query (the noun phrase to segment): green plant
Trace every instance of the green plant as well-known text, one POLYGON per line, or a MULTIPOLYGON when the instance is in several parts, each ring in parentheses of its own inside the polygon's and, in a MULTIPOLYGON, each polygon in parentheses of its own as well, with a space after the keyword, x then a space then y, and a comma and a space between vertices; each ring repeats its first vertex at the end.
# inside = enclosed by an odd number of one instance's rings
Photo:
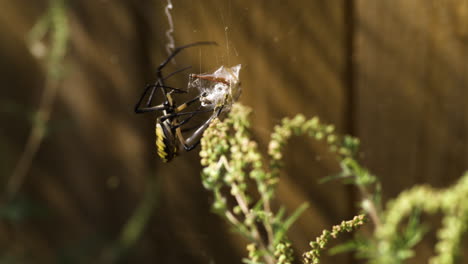
MULTIPOLYGON (((406 247, 401 245, 400 240, 405 235, 398 232, 398 227, 407 216, 411 215, 414 210, 432 214, 438 211, 443 213, 442 225, 437 234, 438 240, 435 246, 436 255, 430 259, 430 263, 435 264, 447 264, 456 263, 460 253, 460 244, 462 239, 462 235, 466 232, 468 225, 468 173, 464 173, 466 174, 453 186, 444 190, 437 190, 429 186, 416 186, 408 190, 403 191, 396 199, 389 201, 383 215, 382 225, 376 229, 375 238, 377 245, 377 254, 373 262, 378 263, 401 263, 406 259, 414 255, 411 248, 417 243, 407 243, 406 247)), ((407 229, 413 234, 408 240, 412 239, 417 242, 422 238, 422 233, 420 230, 420 224, 407 229)))
MULTIPOLYGON (((402 263, 414 254, 412 248, 421 241, 427 229, 419 219, 420 213, 432 213, 439 211, 444 213, 442 226, 438 233, 439 240, 436 245, 436 255, 429 262, 436 264, 454 264, 459 256, 461 239, 467 228, 468 218, 468 173, 454 186, 445 190, 435 190, 428 186, 417 186, 402 193, 385 207, 381 206, 381 188, 377 178, 361 165, 355 157, 359 146, 359 140, 350 136, 340 136, 335 133, 333 126, 322 124, 317 117, 308 120, 300 114, 291 119, 286 118, 274 129, 268 149, 268 163, 262 158, 256 142, 249 137, 249 117, 250 109, 239 104, 235 104, 226 119, 222 122, 216 120, 205 133, 201 142, 202 148, 200 154, 203 167, 202 178, 204 187, 214 194, 213 210, 227 220, 235 230, 249 240, 247 247, 248 258, 244 259, 244 263, 293 263, 292 247, 286 236, 286 232, 307 206, 306 202, 287 218, 283 207, 275 211, 271 206, 282 165, 282 149, 292 135, 308 135, 312 138, 326 143, 330 151, 336 154, 341 167, 341 172, 323 180, 340 179, 345 183, 355 185, 361 194, 361 209, 373 223, 374 231, 372 235, 357 237, 352 241, 334 248, 331 252, 336 253, 352 250, 356 251, 357 256, 367 258, 370 263, 402 263), (398 226, 408 218, 407 227, 399 230, 398 226)), ((365 215, 359 215, 352 220, 343 222, 339 225, 333 227, 331 231, 324 230, 322 234, 310 243, 311 249, 303 254, 303 263, 319 263, 321 252, 327 244, 329 240, 344 232, 350 232, 363 225, 366 219, 365 215)))
POLYGON ((34 117, 32 127, 23 152, 18 160, 12 173, 6 185, 6 199, 12 199, 20 189, 27 175, 28 171, 41 144, 46 134, 56 96, 61 86, 61 81, 63 77, 63 61, 66 55, 69 41, 69 27, 65 0, 51 0, 50 5, 46 13, 38 21, 31 30, 27 39, 32 55, 39 59, 45 57, 44 64, 46 71, 46 79, 39 107, 34 117), (50 31, 50 43, 47 47, 42 41, 50 31))
POLYGON ((351 232, 357 228, 363 225, 366 219, 364 215, 355 216, 352 220, 347 221, 343 221, 340 225, 333 226, 332 231, 324 230, 321 236, 317 237, 315 241, 310 242, 311 250, 303 254, 303 259, 305 263, 310 264, 315 264, 320 262, 320 258, 321 252, 325 247, 328 243, 331 238, 336 238, 340 234, 346 232, 351 232))
MULTIPOLYGON (((244 259, 244 263, 292 263, 293 259, 291 243, 287 239, 286 232, 300 215, 308 207, 306 202, 286 218, 284 206, 275 212, 272 208, 271 204, 279 178, 279 171, 282 166, 282 158, 281 149, 291 135, 307 134, 318 140, 325 140, 328 144, 331 151, 335 152, 345 161, 343 166, 350 171, 361 169, 353 163, 351 158, 358 142, 350 137, 341 138, 334 134, 334 126, 320 124, 318 118, 307 120, 300 115, 292 119, 284 119, 281 125, 276 127, 271 137, 268 153, 270 162, 265 165, 256 142, 251 139, 249 133, 249 109, 236 103, 224 122, 214 122, 206 132, 201 142, 202 148, 200 154, 201 162, 204 167, 202 177, 204 187, 214 193, 213 210, 227 220, 234 229, 250 241, 247 247, 249 259, 244 259), (256 185, 255 193, 248 185, 256 185), (264 230, 266 235, 262 236, 264 230)), ((362 215, 358 221, 353 221, 353 228, 364 224, 362 215)), ((351 173, 345 172, 339 177, 351 177, 351 173)), ((350 227, 341 230, 351 231, 350 227)))

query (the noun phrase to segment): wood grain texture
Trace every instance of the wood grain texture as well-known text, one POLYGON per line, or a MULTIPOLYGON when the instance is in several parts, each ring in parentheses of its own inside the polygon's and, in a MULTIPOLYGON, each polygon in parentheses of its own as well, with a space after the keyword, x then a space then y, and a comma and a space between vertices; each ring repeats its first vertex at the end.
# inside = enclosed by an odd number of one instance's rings
MULTIPOLYGON (((63 123, 59 130, 44 143, 28 176, 24 191, 36 199, 49 205, 54 213, 52 219, 29 224, 24 227, 24 237, 17 239, 19 245, 29 240, 50 244, 46 251, 41 247, 27 246, 33 255, 45 255, 53 259, 56 253, 91 245, 90 254, 97 254, 102 245, 116 238, 123 225, 141 200, 149 177, 158 177, 160 188, 157 208, 142 238, 128 257, 132 262, 151 263, 156 259, 161 263, 238 263, 245 254, 245 241, 230 232, 219 218, 210 211, 211 196, 201 187, 198 151, 183 154, 168 165, 157 160, 154 145, 154 115, 137 116, 132 113, 133 105, 145 84, 154 81, 155 68, 167 55, 165 50, 167 21, 163 11, 165 1, 80 1, 71 3, 68 15, 71 27, 71 41, 65 65, 66 74, 50 127, 63 123), (115 188, 109 188, 108 181, 120 182, 115 188)), ((176 58, 177 65, 169 65, 168 70, 192 64, 194 72, 212 71, 221 65, 244 64, 241 74, 244 90, 241 101, 254 109, 254 134, 265 150, 271 129, 281 118, 301 112, 309 116, 317 114, 343 131, 343 112, 346 92, 343 80, 345 60, 343 1, 325 3, 321 1, 284 3, 265 1, 187 1, 174 2, 173 12, 176 46, 200 40, 215 40, 221 45, 217 48, 206 47, 187 50, 176 58)), ((316 183, 318 178, 330 174, 336 167, 333 157, 326 154, 325 147, 307 138, 293 139, 287 150, 287 166, 279 192, 280 202, 286 204, 290 212, 304 201, 311 201, 312 207, 291 231, 290 236, 298 246, 299 253, 307 248, 308 241, 319 234, 321 230, 349 216, 350 210, 348 201, 346 189, 339 184, 331 184, 324 188, 316 183)), ((15 32, 17 39, 23 37, 46 7, 46 2, 28 12, 36 15, 28 17, 22 8, 26 2, 17 2, 2 9, 17 28, 7 32, 15 32)), ((187 79, 183 75, 171 80, 175 87, 184 87, 187 79)), ((20 141, 13 147, 20 153, 22 145, 20 141)), ((32 88, 40 90, 42 84, 36 83, 32 88)), ((23 48, 24 57, 32 59, 23 48)), ((23 127, 20 133, 27 133, 27 127, 23 127)), ((343 262, 346 256, 333 260, 343 262)))
MULTIPOLYGON (((385 1, 357 0, 356 12, 357 22, 355 41, 355 105, 356 135, 361 138, 364 163, 381 179, 385 198, 395 197, 400 191, 416 184, 428 184, 440 187, 450 186, 468 167, 467 153, 468 149, 468 47, 466 26, 468 22, 467 9, 467 1, 449 0, 443 1, 393 0, 385 1)), ((412 260, 420 264, 433 254, 434 232, 418 248, 417 257, 412 260)), ((433 219, 431 227, 437 227, 439 220, 433 219)))
MULTIPOLYGON (((284 117, 302 113, 309 117, 317 115, 326 122, 335 124, 339 132, 350 132, 362 138, 362 160, 382 179, 386 199, 419 182, 445 187, 454 181, 467 166, 468 138, 467 74, 468 38, 468 2, 463 0, 303 1, 246 1, 185 0, 172 2, 176 46, 202 40, 218 41, 220 47, 205 47, 186 50, 176 58, 177 65, 169 65, 167 71, 192 64, 191 72, 209 72, 222 65, 243 64, 240 75, 243 85, 242 103, 253 108, 253 135, 265 150, 272 128, 284 117)), ((133 106, 144 86, 153 81, 156 67, 167 55, 165 48, 168 24, 164 12, 165 1, 75 1, 70 5, 71 43, 64 67, 66 74, 50 125, 51 131, 34 162, 23 191, 49 207, 52 213, 49 219, 24 223, 12 232, 8 225, 0 228, 6 239, 0 241, 6 245, 14 240, 15 250, 29 252, 43 263, 52 263, 57 253, 96 244, 90 254, 98 255, 99 248, 117 237, 122 227, 142 199, 150 176, 157 178, 160 185, 156 209, 146 230, 127 260, 134 263, 237 263, 245 253, 245 240, 229 232, 222 220, 210 212, 211 196, 201 187, 198 151, 182 154, 169 164, 159 162, 154 145, 154 115, 133 115, 133 106), (119 183, 112 188, 109 182, 119 183)), ((352 193, 339 183, 317 184, 318 179, 336 172, 338 168, 334 157, 328 154, 324 145, 305 137, 292 139, 285 153, 286 165, 279 188, 279 202, 285 204, 290 212, 305 200, 312 205, 288 234, 300 252, 304 251, 309 241, 320 234, 321 230, 349 217, 355 208, 352 193)), ((42 90, 44 75, 40 64, 28 52, 24 37, 33 24, 45 10, 47 1, 37 1, 34 5, 23 0, 14 2, 0 2, 0 32, 2 84, 11 88, 3 99, 27 106, 33 111, 42 90)), ((1 144, 9 151, 3 160, 6 174, 21 150, 30 125, 25 117, 15 117, 2 113, 0 123, 10 125, 1 127, 1 144)), ((182 88, 187 84, 186 74, 171 78, 171 85, 182 88)), ((323 263, 347 263, 348 256, 326 258, 323 263)))
POLYGON ((463 26, 468 20, 462 13, 464 1, 373 1, 359 0, 357 7, 358 19, 355 52, 357 99, 356 106, 357 134, 363 142, 365 159, 367 163, 382 179, 388 195, 393 196, 400 190, 417 183, 429 183, 438 186, 447 186, 460 176, 467 166, 466 156, 468 144, 467 132, 468 110, 467 106, 468 94, 467 87, 468 49, 463 26))

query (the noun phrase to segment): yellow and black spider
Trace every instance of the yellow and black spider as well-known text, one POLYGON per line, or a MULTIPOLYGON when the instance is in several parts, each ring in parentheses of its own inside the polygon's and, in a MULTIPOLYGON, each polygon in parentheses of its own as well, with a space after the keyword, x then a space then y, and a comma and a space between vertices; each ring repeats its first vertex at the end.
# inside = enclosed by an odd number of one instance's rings
POLYGON ((176 155, 178 151, 178 147, 179 143, 183 146, 186 151, 190 151, 197 146, 204 132, 213 120, 219 116, 222 111, 223 106, 212 109, 202 109, 201 104, 195 111, 181 112, 193 103, 198 102, 203 95, 199 95, 192 99, 178 106, 172 96, 173 93, 187 93, 187 91, 165 85, 165 80, 178 73, 191 67, 186 67, 175 71, 163 77, 162 70, 178 53, 186 48, 203 45, 217 45, 217 42, 196 42, 190 44, 178 47, 161 63, 157 69, 157 79, 155 83, 147 86, 135 106, 135 113, 145 113, 149 112, 162 111, 162 116, 157 117, 155 130, 156 136, 156 144, 158 156, 165 162, 171 161, 176 155), (195 114, 213 111, 213 114, 186 139, 182 136, 181 126, 187 123, 195 114), (157 90, 161 92, 164 98, 163 103, 156 105, 152 105, 154 95, 157 90), (146 103, 142 106, 144 98, 149 93, 146 103), (182 121, 178 118, 183 116, 187 116, 182 121))

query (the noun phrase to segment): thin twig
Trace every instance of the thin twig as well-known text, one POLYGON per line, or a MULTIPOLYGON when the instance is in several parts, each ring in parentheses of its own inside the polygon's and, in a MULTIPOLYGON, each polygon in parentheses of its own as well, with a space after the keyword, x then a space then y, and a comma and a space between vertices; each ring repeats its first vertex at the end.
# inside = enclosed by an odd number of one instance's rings
POLYGON ((367 201, 368 205, 366 210, 368 213, 371 220, 374 224, 376 228, 380 228, 381 224, 380 214, 375 203, 366 187, 362 185, 357 185, 362 197, 363 197, 363 202, 367 201))
POLYGON ((264 194, 262 194, 262 196, 264 211, 268 214, 267 217, 263 223, 267 232, 268 244, 270 244, 274 242, 274 238, 273 229, 271 225, 271 220, 270 218, 272 214, 271 206, 270 205, 270 201, 266 195, 264 194))
POLYGON ((257 242, 260 249, 266 253, 263 256, 264 260, 269 264, 274 264, 274 258, 268 253, 270 252, 269 247, 272 240, 269 240, 266 245, 263 240, 259 231, 255 223, 255 215, 249 210, 247 201, 241 191, 235 183, 230 184, 240 192, 234 195, 235 198, 241 209, 244 214, 245 218, 251 220, 250 228, 252 237, 254 238, 255 242, 257 242))
POLYGON ((64 0, 53 0, 48 15, 42 19, 50 19, 51 35, 52 41, 48 62, 47 74, 44 91, 40 102, 35 121, 29 135, 23 152, 20 157, 6 186, 6 191, 7 199, 14 197, 24 182, 33 160, 38 151, 45 136, 46 126, 50 119, 53 105, 60 85, 61 79, 59 74, 62 61, 66 53, 66 49, 69 37, 68 30, 68 25, 66 19, 64 0))

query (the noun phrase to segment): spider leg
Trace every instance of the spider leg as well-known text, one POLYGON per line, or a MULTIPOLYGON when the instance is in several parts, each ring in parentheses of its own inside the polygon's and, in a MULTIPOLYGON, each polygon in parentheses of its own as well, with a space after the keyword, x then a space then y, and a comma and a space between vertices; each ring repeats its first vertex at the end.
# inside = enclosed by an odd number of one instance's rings
POLYGON ((164 77, 163 80, 164 81, 168 79, 174 75, 183 71, 190 69, 193 66, 186 66, 186 67, 176 70, 173 72, 164 77))
MULTIPOLYGON (((148 97, 147 104, 146 102, 146 107, 149 107, 153 100, 153 96, 156 88, 161 87, 166 100, 167 102, 168 98, 166 89, 168 89, 175 93, 187 93, 187 91, 181 89, 163 85, 157 84, 153 85, 148 85, 153 88, 151 91, 150 95, 148 97)), ((144 93, 143 96, 144 98, 144 93)))
POLYGON ((222 106, 217 109, 216 108, 212 116, 193 133, 188 139, 184 139, 183 135, 182 135, 180 127, 179 126, 176 130, 178 140, 180 141, 186 151, 189 151, 193 149, 199 144, 200 140, 203 135, 204 131, 208 128, 212 121, 220 115, 223 108, 223 106, 222 106))
POLYGON ((215 42, 211 41, 199 41, 201 42, 196 42, 182 46, 175 48, 173 52, 158 66, 157 71, 158 80, 160 80, 160 82, 164 87, 164 80, 167 79, 177 73, 185 70, 189 68, 191 67, 186 67, 176 71, 170 74, 166 77, 162 77, 162 71, 165 66, 180 52, 185 49, 188 48, 196 46, 207 45, 219 45, 215 42))
POLYGON ((180 105, 176 108, 175 107, 175 112, 179 112, 183 110, 187 107, 196 102, 199 101, 200 96, 196 96, 196 97, 180 105))
MULTIPOLYGON (((197 109, 199 110, 187 112, 180 113, 182 112, 175 113, 171 113, 160 117, 160 121, 164 121, 172 118, 186 115, 190 115, 189 119, 190 118, 199 113, 211 112, 212 111, 211 109, 201 110, 197 109)), ((175 125, 172 127, 176 128, 182 124, 179 123, 175 125)), ((188 119, 187 121, 183 120, 182 122, 188 122, 188 119)))
POLYGON ((159 86, 164 88, 167 89, 171 90, 175 93, 188 93, 187 91, 182 89, 169 86, 159 86))
POLYGON ((179 52, 187 48, 195 46, 206 45, 219 45, 215 42, 209 41, 203 41, 199 42, 196 42, 182 46, 175 48, 173 52, 169 55, 167 59, 160 64, 158 68, 158 72, 160 72, 179 52))
POLYGON ((181 121, 176 125, 173 127, 176 129, 182 126, 193 118, 196 114, 205 112, 209 112, 207 111, 200 111, 196 112, 193 112, 190 116, 185 119, 181 121))
MULTIPOLYGON (((167 92, 166 89, 169 89, 177 93, 187 93, 187 91, 180 89, 164 85, 164 81, 166 80, 172 76, 178 73, 186 70, 190 68, 191 68, 191 66, 187 66, 187 67, 182 68, 175 71, 171 73, 167 76, 163 78, 161 73, 161 69, 158 69, 158 74, 159 78, 157 82, 153 85, 149 85, 152 89, 147 101, 146 108, 147 106, 148 108, 152 101, 154 93, 156 88, 161 87, 163 88, 162 91, 167 101, 167 95, 166 97, 167 92)), ((144 92, 139 102, 140 103, 147 92, 149 87, 147 87, 144 92)))
MULTIPOLYGON (((157 76, 158 78, 155 84, 147 86, 144 91, 134 108, 135 113, 141 113, 157 111, 163 110, 167 110, 174 107, 171 101, 172 101, 168 96, 166 89, 169 89, 177 93, 187 93, 184 90, 167 86, 166 86, 163 81, 178 73, 190 68, 190 66, 177 70, 171 73, 165 77, 162 76, 162 69, 181 51, 187 48, 195 46, 204 45, 217 45, 217 42, 203 41, 201 42, 196 42, 182 46, 178 47, 158 66, 157 71, 157 76), (163 104, 158 105, 154 106, 150 106, 155 92, 156 88, 160 88, 165 100, 163 104), (146 95, 151 89, 146 105, 142 108, 142 102, 146 95)), ((183 107, 179 106, 176 110, 180 108, 182 109, 186 107, 187 105, 183 107)))
MULTIPOLYGON (((136 105, 134 109, 135 113, 143 113, 156 111, 163 110, 167 110, 169 107, 162 104, 154 106, 150 106, 154 95, 155 90, 160 87, 163 89, 167 89, 171 90, 175 93, 187 93, 187 91, 181 89, 168 86, 164 86, 159 84, 155 84, 147 85, 147 86, 144 91, 136 105), (142 102, 146 95, 151 89, 150 95, 149 93, 148 99, 144 107, 142 107, 142 102)), ((166 98, 166 102, 167 100, 167 96, 165 96, 166 98)))
POLYGON ((159 87, 160 86, 156 85, 152 84, 153 85, 147 85, 145 89, 137 103, 134 108, 135 113, 142 113, 163 110, 167 109, 167 106, 164 106, 163 104, 151 107, 150 106, 154 93, 155 89, 159 87), (149 94, 148 100, 144 107, 142 107, 142 104, 143 100, 151 88, 150 96, 149 94))
POLYGON ((183 133, 194 130, 195 129, 199 127, 197 126, 191 126, 193 127, 181 128, 181 132, 183 133))
MULTIPOLYGON (((200 111, 201 106, 195 111, 191 112, 187 112, 181 113, 181 111, 185 109, 187 107, 195 102, 199 101, 200 96, 196 96, 196 97, 182 104, 176 108, 173 107, 172 98, 169 93, 166 96, 166 102, 169 102, 167 103, 165 109, 163 106, 165 106, 164 103, 160 105, 156 106, 159 110, 165 110, 172 109, 171 113, 165 115, 160 117, 161 121, 165 121, 167 119, 179 116, 192 114, 194 115, 198 113, 212 111, 210 110, 204 110, 200 111), (163 108, 159 109, 159 107, 163 107, 163 108)), ((152 107, 148 107, 150 112, 151 111, 155 111, 157 110, 152 110, 152 107)))
MULTIPOLYGON (((176 129, 182 126, 186 123, 190 121, 195 115, 199 113, 203 113, 212 111, 211 109, 203 110, 198 110, 202 107, 200 106, 197 111, 192 112, 192 114, 187 118, 181 121, 176 125, 172 126, 176 129)), ((197 127, 195 127, 190 128, 193 129, 197 127)), ((181 131, 185 131, 187 130, 183 130, 181 131)))
POLYGON ((175 109, 175 112, 181 114, 179 115, 184 115, 190 113, 191 115, 187 118, 179 123, 173 127, 174 129, 178 128, 186 123, 197 114, 200 113, 208 112, 212 111, 211 109, 203 110, 199 110, 203 107, 201 105, 198 107, 196 111, 190 112, 180 113, 181 111, 192 104, 193 103, 199 101, 200 96, 198 96, 182 104, 175 109))

